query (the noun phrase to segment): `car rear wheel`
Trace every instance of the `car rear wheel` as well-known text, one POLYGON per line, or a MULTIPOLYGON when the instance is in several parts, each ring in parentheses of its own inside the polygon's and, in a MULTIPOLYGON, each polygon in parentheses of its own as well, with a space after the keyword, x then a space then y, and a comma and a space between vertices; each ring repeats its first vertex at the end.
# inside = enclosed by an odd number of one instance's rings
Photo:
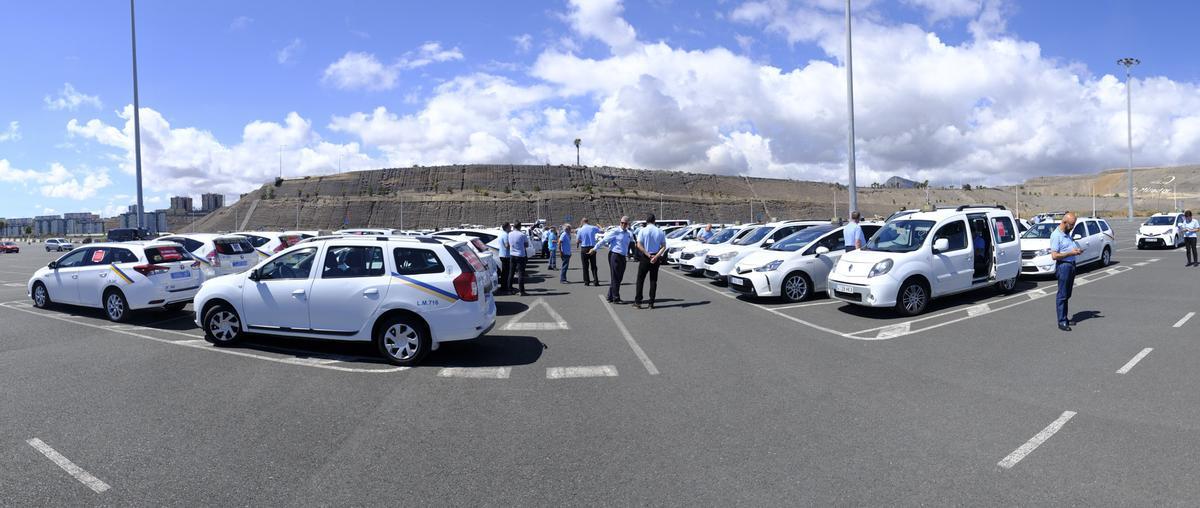
POLYGON ((810 279, 802 272, 794 272, 789 274, 784 280, 781 289, 781 296, 785 301, 794 303, 803 301, 810 297, 812 290, 812 284, 810 279))
POLYGON ((925 285, 918 280, 909 280, 904 283, 898 294, 896 305, 897 310, 902 314, 906 316, 913 316, 921 314, 925 309, 929 301, 929 291, 925 285))
POLYGON ((52 303, 46 288, 42 283, 39 282, 34 285, 32 293, 32 299, 35 307, 43 309, 48 308, 52 303))
POLYGON ((239 317, 236 311, 226 304, 217 304, 207 312, 202 322, 206 340, 218 346, 230 345, 239 341, 243 334, 239 317))
POLYGON ((129 308, 125 298, 121 292, 116 290, 111 290, 105 294, 103 302, 105 314, 108 319, 113 322, 123 322, 128 319, 129 312, 129 308))
POLYGON ((413 366, 419 364, 431 347, 431 340, 425 328, 413 319, 400 316, 389 319, 377 329, 375 340, 382 356, 392 364, 403 366, 413 366))
POLYGON ((1109 247, 1105 247, 1102 253, 1100 260, 1100 264, 1103 268, 1111 264, 1111 250, 1109 247))

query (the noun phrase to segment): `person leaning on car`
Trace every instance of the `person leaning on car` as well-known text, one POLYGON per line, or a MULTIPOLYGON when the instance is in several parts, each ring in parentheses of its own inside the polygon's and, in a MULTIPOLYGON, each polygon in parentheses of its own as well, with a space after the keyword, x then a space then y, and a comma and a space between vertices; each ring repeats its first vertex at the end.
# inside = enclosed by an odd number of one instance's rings
POLYGON ((1064 216, 1058 228, 1053 231, 1050 238, 1050 255, 1056 262, 1055 272, 1058 285, 1058 291, 1056 297, 1056 306, 1058 326, 1061 331, 1071 331, 1069 317, 1068 302, 1072 294, 1076 270, 1076 257, 1083 252, 1071 236, 1071 232, 1075 226, 1076 218, 1074 213, 1068 212, 1064 216))

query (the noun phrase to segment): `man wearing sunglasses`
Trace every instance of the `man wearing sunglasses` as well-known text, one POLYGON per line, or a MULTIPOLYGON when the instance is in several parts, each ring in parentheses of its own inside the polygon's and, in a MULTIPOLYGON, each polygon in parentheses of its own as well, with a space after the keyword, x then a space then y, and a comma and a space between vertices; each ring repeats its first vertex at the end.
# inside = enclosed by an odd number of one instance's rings
POLYGON ((588 253, 592 254, 599 248, 607 245, 609 249, 610 283, 607 299, 610 303, 623 303, 620 297, 619 292, 626 265, 632 238, 629 228, 629 219, 626 215, 620 218, 620 227, 609 231, 588 253))

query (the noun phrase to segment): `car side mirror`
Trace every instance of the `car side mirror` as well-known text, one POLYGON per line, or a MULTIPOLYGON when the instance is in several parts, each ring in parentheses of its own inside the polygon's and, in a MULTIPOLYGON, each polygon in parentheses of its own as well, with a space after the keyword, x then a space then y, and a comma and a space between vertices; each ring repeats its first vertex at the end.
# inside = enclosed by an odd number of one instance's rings
POLYGON ((768 239, 763 243, 763 247, 768 247, 774 244, 776 240, 772 239, 768 239))
POLYGON ((1083 238, 1083 236, 1084 235, 1076 233, 1078 234, 1074 234, 1072 238, 1075 240, 1079 240, 1083 238))
POLYGON ((46 266, 51 269, 57 269, 58 267, 57 261, 52 261, 46 266))
POLYGON ((826 247, 822 246, 816 248, 815 253, 815 254, 819 255, 823 255, 829 253, 830 251, 831 250, 826 247))
POLYGON ((946 251, 949 249, 949 242, 947 238, 939 238, 934 241, 933 247, 933 252, 938 253, 946 251))
POLYGON ((247 276, 249 280, 256 281, 256 282, 260 280, 260 277, 258 269, 253 269, 251 270, 250 270, 247 276))

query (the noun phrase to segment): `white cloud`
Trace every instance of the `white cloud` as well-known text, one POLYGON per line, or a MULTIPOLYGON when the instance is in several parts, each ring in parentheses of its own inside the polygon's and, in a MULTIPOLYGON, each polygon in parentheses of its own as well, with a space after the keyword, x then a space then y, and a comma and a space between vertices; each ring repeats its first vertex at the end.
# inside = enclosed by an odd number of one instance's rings
POLYGON ((0 131, 0 142, 13 141, 17 141, 21 139, 19 124, 19 121, 10 121, 7 129, 3 131, 0 131))
POLYGON ((446 49, 439 42, 431 41, 423 44, 415 50, 408 52, 391 64, 384 64, 373 54, 361 52, 348 52, 324 70, 322 83, 344 90, 367 90, 371 91, 390 90, 396 86, 401 71, 416 69, 435 63, 461 60, 465 57, 457 47, 446 49))
POLYGON ((527 33, 516 36, 512 38, 517 48, 518 52, 525 53, 531 50, 532 46, 532 36, 527 33))
POLYGON ((233 31, 238 31, 247 29, 254 22, 253 18, 244 15, 234 18, 230 24, 229 29, 233 31))
POLYGON ((943 20, 957 18, 970 18, 978 14, 982 6, 983 0, 902 0, 902 2, 919 8, 925 11, 927 19, 931 24, 943 20))
POLYGON ((61 164, 56 162, 51 164, 47 171, 25 170, 13 167, 7 159, 0 159, 0 182, 22 185, 27 188, 31 186, 37 189, 42 196, 54 198, 66 198, 76 200, 84 200, 92 197, 111 184, 107 169, 103 168, 94 169, 84 168, 71 172, 61 164))
POLYGON ((295 38, 284 47, 278 51, 276 55, 278 63, 283 64, 294 62, 298 55, 305 48, 303 41, 299 38, 295 38))
POLYGON ((64 83, 63 87, 56 96, 46 95, 43 100, 47 108, 53 110, 66 110, 75 111, 82 105, 88 105, 98 109, 102 107, 99 97, 94 95, 87 95, 78 91, 69 83, 64 83))
POLYGON ((634 48, 637 42, 635 29, 621 16, 623 9, 620 0, 570 0, 571 10, 566 16, 574 30, 582 36, 594 38, 609 46, 614 53, 620 53, 634 48))

